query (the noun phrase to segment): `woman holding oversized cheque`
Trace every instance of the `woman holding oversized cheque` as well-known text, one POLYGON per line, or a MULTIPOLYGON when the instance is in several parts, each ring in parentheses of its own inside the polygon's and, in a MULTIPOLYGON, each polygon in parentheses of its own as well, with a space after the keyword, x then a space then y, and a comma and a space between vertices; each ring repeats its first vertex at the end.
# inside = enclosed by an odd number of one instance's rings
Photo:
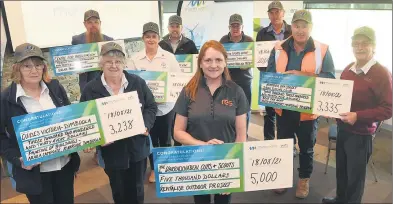
MULTIPOLYGON (((132 62, 128 65, 131 70, 151 71, 166 72, 179 72, 180 68, 175 56, 171 53, 160 48, 158 44, 159 40, 159 29, 157 23, 150 22, 143 25, 143 34, 142 38, 146 48, 132 56, 132 62)), ((167 147, 171 146, 171 140, 172 136, 174 112, 173 111, 174 103, 158 103, 158 109, 156 121, 150 132, 153 145, 153 147, 167 147)), ((152 153, 149 158, 150 162, 151 172, 149 178, 149 182, 155 182, 153 158, 152 153)))
POLYGON ((74 204, 74 175, 79 170, 80 160, 78 153, 74 153, 37 164, 30 166, 25 166, 19 149, 17 139, 11 118, 17 116, 23 115, 63 106, 70 105, 65 89, 57 80, 51 80, 48 72, 48 68, 44 60, 43 54, 39 47, 29 43, 25 43, 16 47, 15 52, 15 58, 16 62, 12 67, 12 82, 10 86, 2 92, 1 99, 0 135, 1 153, 8 162, 11 175, 11 180, 16 191, 26 194, 30 203, 35 204, 47 204, 51 203, 62 204, 74 204))
POLYGON ((147 158, 150 153, 150 147, 149 132, 153 126, 156 117, 157 107, 152 93, 142 78, 124 71, 125 63, 125 55, 122 47, 118 43, 110 42, 103 45, 101 49, 100 67, 103 69, 98 77, 87 84, 82 93, 81 98, 81 102, 101 98, 133 91, 137 91, 141 107, 146 130, 144 134, 138 135, 106 144, 97 148, 99 163, 104 169, 109 178, 112 191, 113 200, 118 204, 128 203, 139 204, 144 203, 144 187, 143 183, 147 162, 147 158))
MULTIPOLYGON (((226 67, 227 63, 227 54, 221 43, 212 40, 205 43, 201 49, 198 58, 198 69, 196 73, 180 94, 175 106, 176 115, 174 131, 175 139, 184 145, 203 145, 242 142, 246 142, 246 115, 249 110, 249 105, 244 92, 241 87, 231 80, 228 68, 226 67)), ((230 203, 230 195, 226 194, 218 194, 214 196, 214 203, 219 204, 226 204, 230 203)), ((210 203, 210 195, 198 195, 194 197, 195 204, 210 203)))

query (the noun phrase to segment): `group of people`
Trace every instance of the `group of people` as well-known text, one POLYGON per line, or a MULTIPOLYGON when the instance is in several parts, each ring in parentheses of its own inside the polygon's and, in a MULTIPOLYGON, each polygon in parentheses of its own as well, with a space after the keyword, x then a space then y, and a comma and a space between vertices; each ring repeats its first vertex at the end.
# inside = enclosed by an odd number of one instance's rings
MULTIPOLYGON (((160 39, 159 26, 152 22, 144 24, 142 36, 145 48, 133 56, 130 66, 137 70, 162 71, 181 71, 174 54, 198 54, 197 71, 181 92, 176 103, 156 103, 153 95, 143 78, 125 71, 126 59, 124 49, 116 42, 108 42, 102 45, 99 62, 100 70, 78 74, 82 102, 133 91, 137 91, 145 124, 145 133, 96 147, 97 160, 109 178, 113 199, 117 203, 144 203, 144 177, 149 157, 151 170, 149 182, 155 182, 154 168, 151 147, 170 147, 173 137, 175 146, 186 145, 210 145, 246 141, 250 114, 252 71, 248 69, 233 68, 228 69, 227 64, 228 54, 221 43, 254 42, 252 38, 244 34, 242 15, 234 14, 229 17, 229 33, 222 37, 220 41, 209 40, 198 50, 193 41, 182 35, 182 18, 176 15, 170 17, 168 25, 169 34, 160 39)), ((14 186, 17 191, 26 195, 31 204, 69 204, 74 203, 74 177, 80 166, 79 154, 75 153, 30 166, 24 165, 18 146, 17 137, 11 121, 12 117, 68 105, 70 104, 66 91, 58 80, 50 78, 46 61, 40 48, 32 44, 26 43, 15 47, 15 62, 12 66, 12 84, 1 94, 0 131, 1 155, 8 163, 14 186)), ((338 203, 361 202, 364 189, 366 166, 372 151, 372 135, 375 131, 377 122, 385 120, 392 116, 392 81, 390 72, 374 59, 376 40, 374 31, 367 26, 356 29, 352 38, 353 51, 356 61, 349 64, 342 73, 341 79, 353 80, 354 84, 351 112, 341 114, 341 118, 337 119, 338 128, 337 151, 337 196, 333 198, 323 198, 322 203, 338 203)), ((268 8, 270 24, 258 32, 256 41, 278 41, 271 53, 267 67, 257 67, 261 72, 273 72, 307 76, 335 78, 335 70, 328 46, 311 38, 313 23, 311 13, 306 10, 300 10, 295 13, 290 26, 283 20, 285 11, 280 1, 273 1, 268 8)), ((264 140, 271 140, 276 137, 275 130, 277 125, 277 139, 293 138, 299 147, 299 180, 297 184, 296 197, 305 199, 308 195, 310 178, 313 170, 313 157, 319 116, 315 115, 266 107, 266 114, 264 122, 264 140)), ((84 21, 86 32, 72 37, 72 45, 114 40, 101 33, 101 21, 98 11, 90 10, 85 12, 84 21)), ((214 194, 214 203, 226 204, 231 202, 231 193, 214 194)), ((211 195, 194 195, 194 202, 198 204, 210 203, 211 195)), ((287 189, 274 189, 274 193, 283 194, 287 189)))

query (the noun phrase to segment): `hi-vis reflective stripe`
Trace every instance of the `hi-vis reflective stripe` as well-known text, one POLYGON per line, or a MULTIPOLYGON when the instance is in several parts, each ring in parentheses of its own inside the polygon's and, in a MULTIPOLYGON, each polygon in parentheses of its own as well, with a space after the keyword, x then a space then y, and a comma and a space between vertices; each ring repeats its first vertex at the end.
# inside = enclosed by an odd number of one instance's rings
POLYGON ((277 66, 278 59, 280 54, 280 50, 276 49, 275 50, 275 63, 277 66))
MULTIPOLYGON (((318 42, 314 41, 315 49, 315 59, 316 65, 315 70, 315 74, 319 74, 321 72, 322 64, 322 55, 321 44, 318 42)), ((275 60, 276 66, 281 52, 281 51, 277 49, 275 49, 275 60)))
POLYGON ((319 74, 321 72, 322 62, 321 45, 319 42, 314 41, 315 49, 315 61, 316 63, 315 74, 319 74))

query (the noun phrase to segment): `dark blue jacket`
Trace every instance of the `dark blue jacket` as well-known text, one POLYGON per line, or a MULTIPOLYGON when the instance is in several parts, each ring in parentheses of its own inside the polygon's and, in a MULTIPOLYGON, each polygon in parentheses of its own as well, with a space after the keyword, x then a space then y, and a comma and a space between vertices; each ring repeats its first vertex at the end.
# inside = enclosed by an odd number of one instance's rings
MULTIPOLYGON (((2 157, 6 159, 9 165, 12 181, 15 182, 15 190, 21 193, 36 195, 42 193, 41 175, 39 166, 34 167, 32 170, 26 170, 21 167, 21 163, 19 159, 21 155, 11 118, 17 116, 28 114, 23 104, 19 98, 16 102, 16 96, 17 84, 13 82, 10 86, 1 93, 0 130, 0 148, 2 157)), ((49 90, 49 94, 55 106, 58 107, 70 105, 70 103, 65 90, 58 80, 53 79, 48 83, 46 83, 49 90)), ((75 172, 79 171, 80 161, 78 153, 72 153, 70 161, 75 172)))
MULTIPOLYGON (((99 155, 102 156, 104 164, 103 167, 113 169, 125 169, 129 168, 129 162, 136 162, 148 157, 150 153, 150 140, 148 136, 142 134, 116 141, 113 143, 104 147, 98 146, 99 155)), ((154 99, 154 96, 144 80, 140 77, 136 75, 128 73, 124 71, 125 76, 128 81, 128 85, 124 91, 124 93, 133 91, 137 91, 140 104, 141 102, 141 109, 145 126, 149 131, 153 126, 155 121, 157 109, 157 105, 154 99)), ((101 78, 102 72, 100 72, 99 76, 95 79, 89 82, 83 90, 80 102, 82 102, 110 96, 110 95, 102 83, 101 78)))

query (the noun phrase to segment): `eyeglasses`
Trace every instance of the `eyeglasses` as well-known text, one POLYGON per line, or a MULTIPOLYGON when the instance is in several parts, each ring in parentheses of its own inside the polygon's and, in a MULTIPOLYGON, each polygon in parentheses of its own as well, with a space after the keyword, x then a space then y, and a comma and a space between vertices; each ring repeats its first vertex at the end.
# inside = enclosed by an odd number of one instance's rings
POLYGON ((352 42, 352 47, 357 48, 360 46, 362 47, 366 47, 372 44, 371 42, 352 42))
POLYGON ((27 65, 22 65, 21 68, 22 71, 26 71, 30 72, 33 70, 34 66, 37 71, 42 71, 44 69, 45 65, 43 64, 32 65, 30 64, 25 64, 27 65))

